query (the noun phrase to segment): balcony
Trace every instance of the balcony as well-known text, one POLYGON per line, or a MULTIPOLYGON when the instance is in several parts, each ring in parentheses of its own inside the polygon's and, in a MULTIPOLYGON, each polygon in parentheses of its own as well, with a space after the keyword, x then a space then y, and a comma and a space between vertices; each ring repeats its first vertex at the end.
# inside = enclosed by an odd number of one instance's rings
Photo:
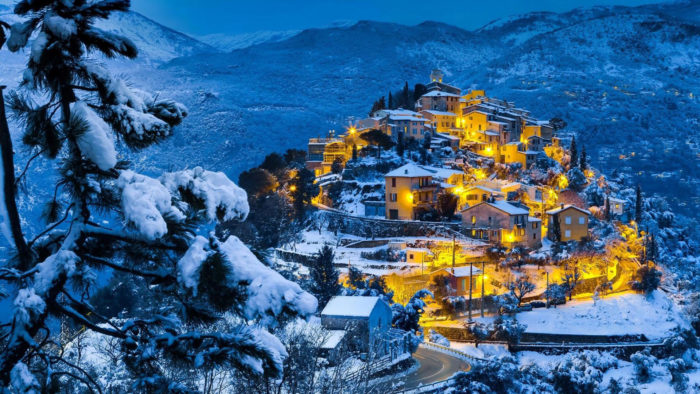
POLYGON ((431 183, 426 183, 422 184, 414 183, 411 184, 411 190, 414 191, 431 191, 437 189, 438 185, 438 183, 434 182, 429 182, 431 183))

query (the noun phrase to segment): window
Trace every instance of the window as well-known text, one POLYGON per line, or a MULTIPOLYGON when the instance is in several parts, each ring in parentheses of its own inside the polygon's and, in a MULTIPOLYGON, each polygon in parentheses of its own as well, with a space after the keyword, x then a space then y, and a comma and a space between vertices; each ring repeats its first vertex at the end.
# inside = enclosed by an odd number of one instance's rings
POLYGON ((565 219, 565 224, 571 224, 572 222, 571 218, 570 216, 566 216, 565 219))
POLYGON ((615 209, 619 209, 620 207, 620 205, 619 204, 615 204, 615 209))
POLYGON ((396 187, 396 178, 392 178, 391 181, 391 185, 392 187, 396 187))
POLYGON ((538 227, 537 222, 532 222, 532 229, 537 229, 538 227))
POLYGON ((472 215, 471 219, 471 223, 474 224, 476 223, 476 216, 474 215, 472 215))
POLYGON ((579 224, 581 225, 585 224, 585 217, 579 217, 579 224))
POLYGON ((466 290, 467 286, 466 288, 466 279, 462 279, 462 288, 466 290))
POLYGON ((569 230, 565 230, 565 237, 569 238, 570 236, 571 238, 571 231, 569 230))
POLYGON ((413 253, 409 254, 409 259, 412 260, 414 259, 414 255, 412 254, 413 253))
POLYGON ((395 202, 397 201, 397 194, 395 193, 391 193, 390 196, 390 201, 395 202))
POLYGON ((536 239, 536 233, 533 233, 533 239, 536 239))

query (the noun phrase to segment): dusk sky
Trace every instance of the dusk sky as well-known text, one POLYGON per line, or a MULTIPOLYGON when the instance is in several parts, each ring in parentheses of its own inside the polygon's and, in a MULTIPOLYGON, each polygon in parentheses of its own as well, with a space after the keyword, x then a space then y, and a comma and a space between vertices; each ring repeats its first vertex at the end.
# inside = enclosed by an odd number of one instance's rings
POLYGON ((477 28, 497 18, 535 11, 549 11, 560 12, 583 6, 602 5, 625 5, 632 6, 659 1, 647 0, 513 0, 463 2, 462 12, 456 12, 460 7, 458 3, 450 3, 450 8, 444 7, 445 3, 417 0, 277 0, 257 1, 203 0, 199 1, 185 0, 131 0, 133 9, 161 23, 191 35, 201 35, 215 33, 237 34, 265 30, 293 30, 314 27, 323 27, 342 21, 370 20, 395 22, 405 24, 416 24, 426 20, 440 21, 467 29, 477 28))

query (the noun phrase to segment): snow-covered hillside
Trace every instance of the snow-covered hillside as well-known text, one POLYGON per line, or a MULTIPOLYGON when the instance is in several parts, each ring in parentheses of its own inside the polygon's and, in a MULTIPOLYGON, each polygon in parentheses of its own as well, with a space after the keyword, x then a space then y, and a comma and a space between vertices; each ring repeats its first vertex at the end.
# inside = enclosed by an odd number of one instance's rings
POLYGON ((262 31, 232 35, 224 34, 210 34, 197 37, 200 41, 220 50, 226 52, 268 42, 279 42, 298 34, 301 30, 289 30, 287 31, 262 31))

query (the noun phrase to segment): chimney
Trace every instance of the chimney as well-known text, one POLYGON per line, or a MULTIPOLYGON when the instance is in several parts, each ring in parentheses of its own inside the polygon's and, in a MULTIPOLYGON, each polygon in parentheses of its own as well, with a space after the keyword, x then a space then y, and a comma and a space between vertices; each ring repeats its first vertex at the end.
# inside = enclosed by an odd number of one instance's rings
POLYGON ((561 209, 564 209, 564 203, 561 203, 560 206, 561 209))

